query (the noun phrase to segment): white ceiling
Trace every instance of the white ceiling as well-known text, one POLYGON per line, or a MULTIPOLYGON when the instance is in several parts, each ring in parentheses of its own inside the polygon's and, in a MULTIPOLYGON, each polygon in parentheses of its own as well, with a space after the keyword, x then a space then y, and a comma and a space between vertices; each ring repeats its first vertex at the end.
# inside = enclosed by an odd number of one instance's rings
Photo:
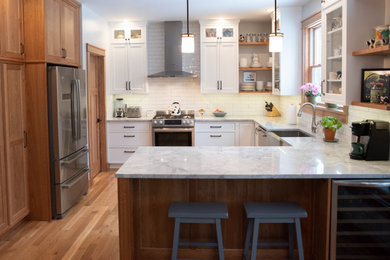
MULTIPOLYGON (((186 16, 186 0, 78 0, 94 11, 99 15, 108 21, 138 20, 155 21, 180 20, 185 20, 186 16)), ((269 9, 274 6, 274 0, 190 0, 190 20, 227 18, 237 18, 243 20, 262 20, 269 19, 269 9)), ((278 6, 290 6, 303 5, 311 0, 278 0, 278 6)))

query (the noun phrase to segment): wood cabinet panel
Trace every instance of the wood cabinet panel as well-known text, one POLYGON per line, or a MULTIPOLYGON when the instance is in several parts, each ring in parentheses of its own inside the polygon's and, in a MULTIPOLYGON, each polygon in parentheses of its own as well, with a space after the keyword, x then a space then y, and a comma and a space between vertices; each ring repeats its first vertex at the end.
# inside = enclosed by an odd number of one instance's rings
POLYGON ((2 33, 0 34, 1 40, 1 54, 6 57, 12 58, 23 59, 24 57, 24 48, 23 25, 23 0, 2 0, 0 4, 1 10, 1 15, 2 33))
POLYGON ((26 149, 24 107, 25 103, 24 92, 24 65, 11 65, 5 64, 3 67, 3 78, 4 86, 3 90, 4 96, 4 109, 6 161, 7 194, 8 208, 8 217, 10 226, 14 224, 23 218, 28 214, 28 196, 27 179, 26 154, 26 149))
POLYGON ((0 69, 0 234, 1 234, 6 230, 8 226, 7 213, 6 188, 5 167, 5 147, 4 143, 3 120, 2 121, 4 109, 3 106, 3 98, 2 91, 3 87, 2 82, 2 72, 0 69))
POLYGON ((74 5, 67 2, 63 0, 61 10, 61 48, 62 54, 66 62, 68 62, 77 65, 80 63, 80 17, 79 8, 74 5))
POLYGON ((61 0, 45 0, 45 18, 46 40, 47 58, 51 60, 55 60, 61 58, 62 55, 61 50, 61 29, 60 31, 61 25, 61 0))

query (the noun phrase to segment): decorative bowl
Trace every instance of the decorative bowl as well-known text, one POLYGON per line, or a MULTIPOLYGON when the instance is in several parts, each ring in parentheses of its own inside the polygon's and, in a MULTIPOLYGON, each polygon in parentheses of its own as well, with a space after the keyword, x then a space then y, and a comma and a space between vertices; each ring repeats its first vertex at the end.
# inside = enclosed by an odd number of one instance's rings
POLYGON ((213 112, 214 116, 217 117, 223 117, 228 113, 224 112, 213 112))

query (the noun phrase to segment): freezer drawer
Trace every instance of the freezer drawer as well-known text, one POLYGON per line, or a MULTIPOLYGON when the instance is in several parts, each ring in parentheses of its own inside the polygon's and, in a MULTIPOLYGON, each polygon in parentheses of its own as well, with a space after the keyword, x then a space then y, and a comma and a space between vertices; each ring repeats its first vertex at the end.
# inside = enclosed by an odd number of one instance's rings
POLYGON ((90 170, 86 168, 79 174, 65 183, 56 185, 56 209, 57 217, 62 217, 66 211, 79 201, 82 196, 87 193, 88 189, 88 174, 90 170))
POLYGON ((70 156, 66 157, 66 158, 59 161, 56 161, 57 166, 56 169, 55 180, 56 184, 60 184, 66 181, 71 178, 82 170, 88 167, 88 154, 89 150, 86 148, 84 148, 70 156))

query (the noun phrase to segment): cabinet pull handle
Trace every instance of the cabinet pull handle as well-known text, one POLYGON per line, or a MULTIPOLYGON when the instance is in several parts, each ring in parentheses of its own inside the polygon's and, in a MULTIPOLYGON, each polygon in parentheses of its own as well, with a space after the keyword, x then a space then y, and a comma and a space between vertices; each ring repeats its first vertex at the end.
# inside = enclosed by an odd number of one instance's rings
POLYGON ((324 84, 326 80, 322 80, 321 83, 321 91, 323 96, 325 96, 324 85, 324 84))
POLYGON ((221 79, 220 84, 220 89, 221 91, 223 87, 223 83, 221 79))
POLYGON ((24 131, 24 148, 27 148, 27 133, 28 132, 24 131))
POLYGON ((21 53, 19 54, 24 55, 25 51, 25 47, 23 43, 20 43, 21 53))
POLYGON ((126 81, 126 90, 128 90, 128 81, 126 81))
POLYGON ((217 90, 219 90, 219 81, 217 81, 217 90))
POLYGON ((134 129, 136 127, 134 126, 125 126, 122 128, 129 129, 134 129))
POLYGON ((211 138, 218 138, 222 137, 222 135, 210 135, 211 138))
POLYGON ((131 90, 131 81, 129 81, 129 90, 131 90))
POLYGON ((124 153, 135 153, 135 151, 129 151, 125 150, 124 153))
POLYGON ((62 58, 66 58, 67 56, 67 50, 64 48, 62 48, 62 58))
POLYGON ((211 126, 209 127, 214 129, 217 128, 222 128, 222 126, 211 126))
POLYGON ((134 138, 136 136, 134 135, 124 135, 125 138, 134 138))

